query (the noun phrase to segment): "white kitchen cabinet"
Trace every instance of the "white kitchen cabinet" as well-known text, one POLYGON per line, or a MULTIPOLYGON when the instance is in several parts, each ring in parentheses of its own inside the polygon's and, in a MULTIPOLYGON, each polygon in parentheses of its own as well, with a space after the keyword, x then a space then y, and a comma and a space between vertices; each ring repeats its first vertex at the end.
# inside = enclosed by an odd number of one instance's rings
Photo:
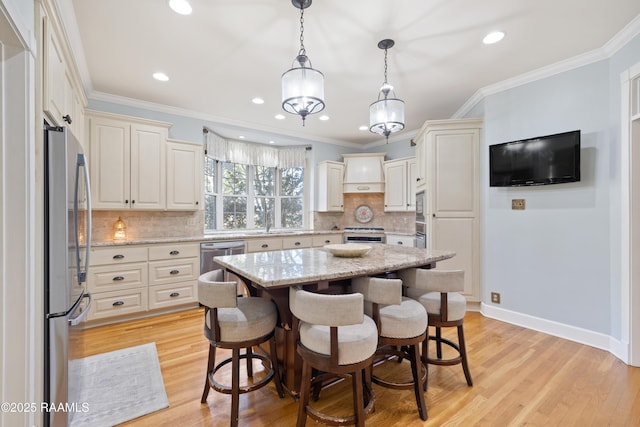
POLYGON ((386 244, 413 247, 416 245, 416 240, 415 236, 410 235, 394 234, 386 234, 386 244))
POLYGON ((202 208, 202 201, 203 193, 202 189, 203 175, 203 148, 201 144, 171 140, 166 143, 167 169, 166 173, 167 181, 167 195, 166 206, 167 210, 196 210, 202 208))
POLYGON ((425 174, 425 189, 428 195, 426 212, 428 248, 455 251, 456 257, 438 263, 437 269, 461 269, 465 271, 465 288, 463 293, 471 301, 480 301, 480 292, 479 191, 479 154, 481 119, 465 119, 463 120, 449 120, 427 121, 415 139, 417 144, 422 144, 421 151, 416 147, 418 171, 422 170, 425 174))
POLYGON ((312 236, 312 247, 321 247, 328 244, 338 244, 343 243, 343 233, 333 233, 335 234, 317 235, 312 236))
POLYGON ((385 189, 384 170, 384 161, 385 153, 365 153, 361 154, 343 154, 345 168, 343 188, 345 193, 383 193, 385 189))
POLYGON ((275 237, 271 238, 263 238, 247 240, 246 245, 246 252, 248 253, 270 251, 283 249, 283 239, 279 237, 275 237))
POLYGON ((185 243, 181 244, 161 245, 149 246, 149 310, 153 310, 174 307, 186 304, 195 304, 197 300, 197 280, 199 276, 200 261, 199 244, 195 243, 185 243))
POLYGON ((42 57, 42 109, 49 124, 59 126, 66 126, 83 145, 84 142, 84 107, 86 103, 86 97, 68 45, 59 19, 51 2, 44 1, 36 9, 39 14, 41 38, 39 45, 43 53, 42 57))
POLYGON ((344 212, 343 186, 344 164, 339 162, 329 161, 319 162, 317 166, 318 172, 316 210, 320 212, 344 212))
POLYGON ((150 121, 104 113, 89 112, 91 176, 93 203, 93 209, 133 209, 164 210, 166 206, 166 179, 165 148, 169 123, 150 121))
POLYGON ((384 203, 384 211, 390 212, 393 211, 415 211, 415 199, 416 187, 415 183, 416 177, 416 161, 415 157, 387 161, 384 165, 385 186, 384 203))

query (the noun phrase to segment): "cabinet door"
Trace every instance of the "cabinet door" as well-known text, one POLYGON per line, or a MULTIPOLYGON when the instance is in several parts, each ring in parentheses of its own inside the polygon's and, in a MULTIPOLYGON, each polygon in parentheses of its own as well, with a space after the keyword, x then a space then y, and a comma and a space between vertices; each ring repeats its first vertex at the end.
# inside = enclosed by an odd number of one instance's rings
POLYGON ((471 217, 476 216, 478 203, 478 161, 477 157, 479 138, 479 131, 472 129, 453 132, 440 131, 432 133, 432 152, 434 161, 433 192, 434 212, 437 217, 471 217))
POLYGON ((400 161, 392 161, 386 162, 384 167, 385 175, 384 211, 405 211, 408 209, 407 196, 407 163, 404 159, 400 161))
POLYGON ((167 145, 167 210, 195 210, 201 207, 200 200, 202 196, 201 184, 203 180, 203 176, 202 169, 203 165, 202 152, 202 146, 184 143, 168 142, 167 145))
POLYGON ((157 210, 166 208, 165 146, 167 134, 164 128, 149 125, 137 124, 131 124, 131 201, 130 207, 134 209, 150 209, 157 210))
POLYGON ((92 118, 90 120, 90 146, 91 180, 93 208, 98 209, 125 209, 129 207, 130 195, 130 125, 126 122, 105 118, 92 118))
POLYGON ((344 166, 342 163, 326 161, 318 164, 317 203, 316 209, 321 212, 335 211, 340 212, 344 211, 343 192, 343 182, 344 166))
POLYGON ((44 19, 44 51, 43 100, 43 110, 53 125, 62 125, 63 121, 62 116, 65 115, 65 86, 66 81, 65 70, 65 65, 62 47, 56 34, 53 30, 51 23, 46 16, 44 19))

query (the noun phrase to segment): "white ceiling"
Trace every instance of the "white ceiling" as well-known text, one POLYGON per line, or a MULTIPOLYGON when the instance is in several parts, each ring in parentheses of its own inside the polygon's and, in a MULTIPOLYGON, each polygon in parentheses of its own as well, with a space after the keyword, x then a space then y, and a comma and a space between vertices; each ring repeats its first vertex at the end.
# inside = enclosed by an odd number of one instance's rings
POLYGON ((415 132, 427 119, 450 119, 479 89, 601 48, 640 14, 640 0, 315 0, 305 12, 304 44, 314 67, 325 73, 326 121, 318 121, 318 114, 309 116, 304 128, 299 117, 282 112, 280 75, 292 65, 299 48, 299 10, 288 0, 190 0, 194 12, 188 16, 177 15, 168 7, 168 0, 59 0, 65 24, 89 98, 134 104, 141 102, 173 107, 168 111, 183 112, 221 124, 212 128, 225 137, 236 138, 241 134, 259 143, 269 139, 285 144, 296 138, 358 146, 378 142, 384 138, 357 128, 368 123, 368 108, 383 81, 384 52, 376 46, 381 39, 392 38, 397 43, 389 52, 388 81, 395 86, 396 95, 406 102, 406 130, 392 136, 391 141, 415 132), (493 29, 506 32, 505 40, 495 45, 482 45, 482 38, 493 29), (169 82, 158 82, 150 76, 160 70, 170 76, 169 82), (266 102, 256 106, 250 100, 258 95, 266 102), (287 115, 285 120, 273 119, 279 112, 287 115))

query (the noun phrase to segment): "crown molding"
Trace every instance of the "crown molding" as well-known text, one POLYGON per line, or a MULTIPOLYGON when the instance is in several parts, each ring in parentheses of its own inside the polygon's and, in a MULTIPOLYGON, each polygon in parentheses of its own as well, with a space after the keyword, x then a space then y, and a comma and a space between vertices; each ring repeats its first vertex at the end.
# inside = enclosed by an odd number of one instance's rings
POLYGON ((451 118, 464 118, 471 110, 475 105, 488 96, 543 79, 593 63, 610 58, 640 33, 640 15, 638 15, 602 47, 580 55, 534 70, 506 80, 481 88, 477 91, 453 114, 451 118))

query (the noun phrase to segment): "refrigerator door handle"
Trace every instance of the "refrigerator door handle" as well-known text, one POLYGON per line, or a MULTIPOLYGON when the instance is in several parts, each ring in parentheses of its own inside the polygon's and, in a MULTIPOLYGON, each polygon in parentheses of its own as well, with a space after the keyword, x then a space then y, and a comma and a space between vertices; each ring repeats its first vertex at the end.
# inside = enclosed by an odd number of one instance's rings
POLYGON ((86 158, 84 154, 78 154, 77 156, 75 176, 74 215, 75 234, 76 260, 78 275, 78 282, 82 283, 86 281, 87 274, 89 263, 91 243, 91 230, 92 226, 91 209, 91 196, 89 176, 89 172, 86 163, 86 158), (81 264, 79 244, 78 204, 79 183, 80 168, 83 168, 84 174, 85 191, 86 197, 87 225, 85 241, 85 257, 84 270, 81 270, 81 264))
POLYGON ((83 295, 82 299, 88 298, 88 302, 87 304, 84 308, 84 310, 74 317, 69 317, 68 321, 70 326, 75 326, 77 325, 87 316, 92 303, 92 299, 91 294, 87 294, 89 293, 83 295))

